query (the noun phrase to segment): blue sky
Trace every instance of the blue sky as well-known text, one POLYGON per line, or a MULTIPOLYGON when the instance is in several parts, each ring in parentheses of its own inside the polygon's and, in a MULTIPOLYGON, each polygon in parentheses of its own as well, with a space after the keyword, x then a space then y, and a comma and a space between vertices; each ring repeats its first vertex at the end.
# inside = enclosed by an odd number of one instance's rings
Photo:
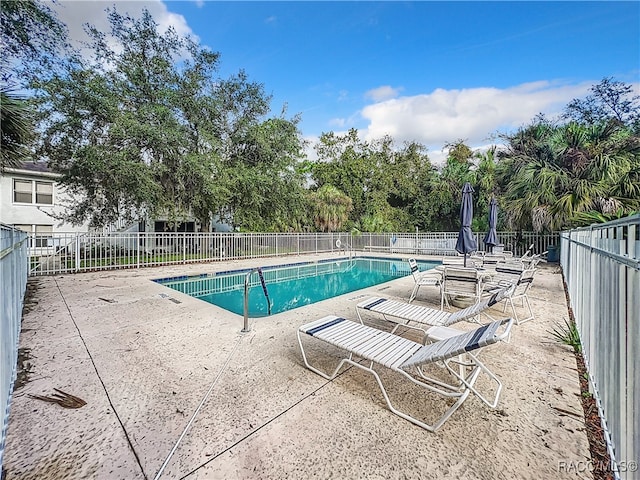
POLYGON ((300 114, 302 134, 313 141, 323 132, 357 128, 365 139, 378 138, 387 133, 399 142, 415 140, 428 146, 430 158, 441 161, 443 144, 461 139, 477 149, 490 144, 492 133, 510 131, 529 122, 539 112, 555 117, 571 99, 587 95, 589 87, 608 76, 632 84, 640 95, 640 2, 284 2, 150 1, 91 2, 63 1, 55 8, 75 39, 81 37, 81 23, 88 22, 107 29, 105 8, 115 3, 118 9, 136 16, 146 6, 163 29, 172 24, 179 32, 197 37, 202 45, 221 53, 220 75, 227 76, 243 69, 252 81, 260 82, 273 97, 274 115, 287 103, 289 115, 300 114))

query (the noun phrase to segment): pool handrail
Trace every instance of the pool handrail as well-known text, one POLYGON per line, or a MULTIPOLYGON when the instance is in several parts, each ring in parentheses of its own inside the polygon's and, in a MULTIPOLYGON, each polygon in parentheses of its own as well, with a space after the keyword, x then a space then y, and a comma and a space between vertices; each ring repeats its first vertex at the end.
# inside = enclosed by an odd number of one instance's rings
POLYGON ((271 306, 264 278, 262 274, 262 270, 260 267, 256 267, 247 272, 245 276, 244 285, 244 319, 243 328, 241 331, 242 333, 246 333, 250 331, 248 319, 248 300, 249 280, 251 275, 256 271, 259 275, 265 297, 267 301, 268 310, 268 314, 271 315, 271 306))
POLYGON ((349 250, 349 260, 351 260, 354 254, 354 252, 353 248, 350 244, 346 242, 342 242, 342 241, 339 237, 336 241, 336 248, 344 250, 346 256, 347 252, 347 247, 349 250))

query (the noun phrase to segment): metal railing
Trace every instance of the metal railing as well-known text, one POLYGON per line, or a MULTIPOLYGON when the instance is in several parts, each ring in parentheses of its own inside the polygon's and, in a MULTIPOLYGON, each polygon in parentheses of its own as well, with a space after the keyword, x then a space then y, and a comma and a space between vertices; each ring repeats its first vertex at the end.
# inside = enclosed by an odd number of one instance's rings
POLYGON ((0 283, 2 291, 0 297, 0 417, 2 421, 0 425, 0 469, 2 469, 2 464, 8 421, 11 397, 15 380, 18 356, 18 345, 23 304, 26 288, 28 268, 27 253, 27 234, 11 227, 0 224, 0 283))
MULTIPOLYGON (((31 235, 29 241, 29 262, 31 275, 41 275, 115 269, 134 268, 167 265, 318 253, 346 252, 348 246, 350 251, 372 251, 407 254, 455 255, 457 232, 360 234, 340 233, 164 233, 127 232, 123 233, 56 233, 45 236, 31 235), (335 246, 338 239, 341 247, 335 246)), ((534 252, 543 252, 550 245, 558 245, 558 234, 541 235, 528 232, 518 234, 511 232, 499 232, 498 237, 504 248, 520 257, 531 243, 535 244, 534 252)), ((485 249, 482 241, 483 233, 477 235, 479 249, 485 249)))
POLYGON ((640 214, 620 220, 561 233, 560 260, 583 349, 583 355, 589 375, 589 383, 599 409, 616 478, 630 479, 634 477, 633 468, 640 459, 640 353, 640 214))
POLYGON ((252 269, 246 273, 244 281, 243 316, 243 327, 241 331, 242 333, 246 333, 250 331, 249 324, 249 292, 250 278, 253 273, 258 273, 260 281, 268 307, 268 314, 271 315, 271 306, 266 285, 262 271, 263 270, 259 267, 252 269))

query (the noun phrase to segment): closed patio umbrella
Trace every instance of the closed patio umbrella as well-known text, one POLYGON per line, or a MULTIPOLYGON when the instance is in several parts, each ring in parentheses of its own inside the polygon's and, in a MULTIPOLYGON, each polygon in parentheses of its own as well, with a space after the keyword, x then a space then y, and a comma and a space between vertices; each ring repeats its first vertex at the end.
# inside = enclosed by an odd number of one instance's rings
POLYGON ((497 214, 498 210, 496 198, 492 197, 489 207, 489 229, 483 240, 485 244, 490 247, 488 251, 491 252, 493 251, 493 247, 498 244, 496 228, 497 224, 497 214))
POLYGON ((467 254, 477 250, 477 242, 471 229, 471 225, 473 216, 473 199, 472 195, 474 191, 469 182, 465 182, 462 192, 462 201, 460 213, 461 225, 455 249, 458 252, 464 255, 464 265, 466 268, 466 262, 467 254))

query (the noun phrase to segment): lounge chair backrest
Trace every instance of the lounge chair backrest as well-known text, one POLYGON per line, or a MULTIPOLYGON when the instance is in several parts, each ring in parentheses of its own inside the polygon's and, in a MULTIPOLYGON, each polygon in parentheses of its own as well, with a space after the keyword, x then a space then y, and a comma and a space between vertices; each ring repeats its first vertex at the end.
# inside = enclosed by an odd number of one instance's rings
POLYGON ((503 339, 508 337, 510 329, 513 323, 512 319, 495 321, 471 331, 429 344, 422 347, 400 366, 403 369, 427 363, 448 359, 495 343, 503 339), (498 329, 505 324, 507 325, 501 334, 497 334, 498 329))
POLYGON ((535 268, 541 260, 542 255, 540 254, 535 254, 530 257, 526 258, 523 259, 523 264, 526 264, 526 268, 528 269, 535 268))
POLYGON ((521 258, 521 259, 525 259, 529 257, 532 253, 534 248, 534 244, 531 244, 528 249, 523 255, 521 258))
POLYGON ((482 264, 484 265, 482 266, 492 266, 497 264, 506 260, 506 255, 501 255, 489 254, 484 256, 482 264))
MULTIPOLYGON (((455 256, 453 257, 443 257, 442 261, 442 265, 449 266, 447 265, 459 266, 463 266, 464 264, 464 257, 455 256)), ((468 257, 467 261, 471 260, 468 257)))
POLYGON ((526 294, 532 284, 535 272, 535 269, 529 269, 523 271, 517 281, 515 287, 513 294, 515 297, 526 294))
POLYGON ((443 284, 442 286, 444 294, 450 295, 473 296, 478 296, 480 285, 478 279, 478 272, 473 268, 456 267, 451 266, 445 268, 443 276, 443 284))
POLYGON ((500 289, 488 298, 480 302, 453 313, 443 322, 443 326, 448 326, 461 321, 474 317, 480 313, 505 299, 507 297, 513 294, 516 287, 514 284, 500 289))
POLYGON ((408 260, 409 264, 411 273, 414 278, 414 281, 416 278, 416 273, 420 272, 419 271, 419 268, 415 259, 413 258, 411 258, 408 260))
POLYGON ((516 283, 520 277, 525 268, 519 260, 514 262, 502 262, 496 265, 495 270, 495 274, 493 278, 493 282, 498 283, 516 283))

